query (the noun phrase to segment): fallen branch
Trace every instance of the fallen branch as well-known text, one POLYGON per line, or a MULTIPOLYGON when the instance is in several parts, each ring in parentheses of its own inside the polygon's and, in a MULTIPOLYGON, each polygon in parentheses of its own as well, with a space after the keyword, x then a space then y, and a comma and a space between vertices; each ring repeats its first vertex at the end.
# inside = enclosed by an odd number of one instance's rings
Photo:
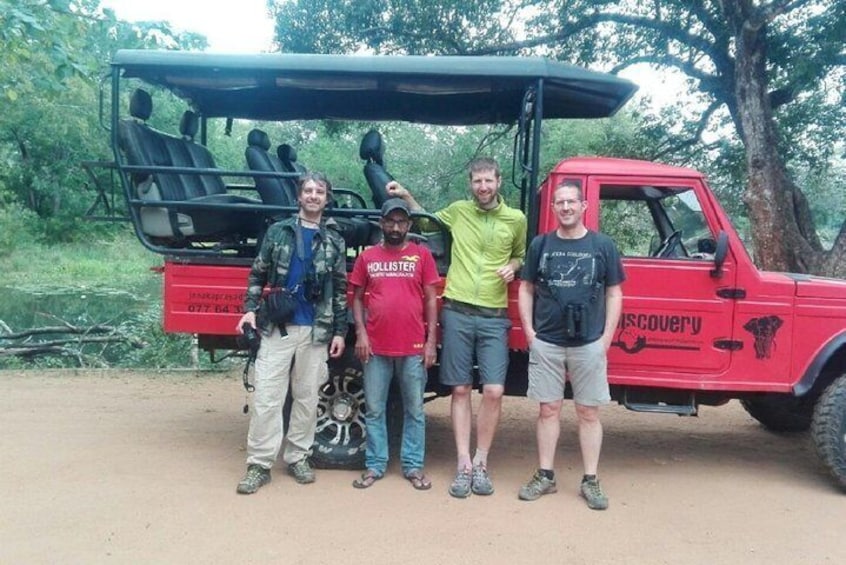
POLYGON ((69 324, 60 326, 48 326, 30 329, 25 331, 12 333, 10 329, 4 324, 5 328, 9 330, 9 333, 0 334, 0 340, 5 340, 20 339, 40 335, 45 335, 61 333, 70 334, 114 333, 118 332, 117 328, 111 326, 97 325, 86 327, 82 327, 74 326, 69 324))
POLYGON ((68 356, 76 359, 80 365, 93 364, 102 365, 103 361, 96 356, 85 355, 81 349, 87 344, 101 344, 126 343, 135 348, 142 348, 147 345, 142 341, 126 335, 116 327, 99 324, 85 327, 75 326, 59 319, 61 325, 32 328, 24 331, 14 332, 3 322, 2 327, 5 333, 0 334, 0 357, 17 357, 31 359, 37 356, 50 355, 68 356), (44 341, 33 341, 34 336, 56 336, 57 338, 44 341), (62 336, 78 336, 64 338, 62 336))

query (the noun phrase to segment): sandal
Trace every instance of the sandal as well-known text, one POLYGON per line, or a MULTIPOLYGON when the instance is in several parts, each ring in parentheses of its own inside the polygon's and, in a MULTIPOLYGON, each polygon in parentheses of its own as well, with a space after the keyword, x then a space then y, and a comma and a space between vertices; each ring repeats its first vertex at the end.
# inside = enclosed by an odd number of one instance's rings
POLYGON ((405 474, 405 479, 409 481, 415 490, 427 490, 432 487, 432 483, 425 475, 422 470, 414 469, 405 474))
POLYGON ((368 488, 374 484, 374 483, 382 478, 382 476, 377 474, 374 470, 367 470, 362 473, 361 477, 352 482, 353 487, 359 489, 364 489, 368 488))

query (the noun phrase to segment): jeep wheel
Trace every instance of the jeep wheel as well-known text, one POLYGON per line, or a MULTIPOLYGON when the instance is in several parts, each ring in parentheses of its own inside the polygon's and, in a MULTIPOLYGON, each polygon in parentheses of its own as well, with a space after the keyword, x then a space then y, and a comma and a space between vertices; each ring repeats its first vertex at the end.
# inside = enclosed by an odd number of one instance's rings
POLYGON ((361 365, 352 354, 348 352, 340 361, 329 363, 329 379, 321 388, 318 401, 316 430, 311 460, 316 467, 326 469, 360 469, 364 468, 365 444, 364 395, 361 365))
POLYGON ((809 398, 775 394, 765 396, 745 399, 740 402, 748 413, 770 431, 777 432, 801 432, 809 429, 812 421, 814 405, 809 398))
POLYGON ((812 435, 817 452, 824 463, 836 479, 841 487, 846 491, 846 373, 837 379, 828 387, 820 398, 814 413, 812 435))

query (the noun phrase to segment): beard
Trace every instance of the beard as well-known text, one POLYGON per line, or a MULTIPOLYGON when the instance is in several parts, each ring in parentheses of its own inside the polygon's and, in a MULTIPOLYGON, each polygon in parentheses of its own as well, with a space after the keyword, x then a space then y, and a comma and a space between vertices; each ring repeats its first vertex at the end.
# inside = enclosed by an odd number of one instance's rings
POLYGON ((383 238, 385 242, 389 245, 395 246, 400 245, 404 242, 405 238, 405 234, 397 232, 383 232, 383 238))

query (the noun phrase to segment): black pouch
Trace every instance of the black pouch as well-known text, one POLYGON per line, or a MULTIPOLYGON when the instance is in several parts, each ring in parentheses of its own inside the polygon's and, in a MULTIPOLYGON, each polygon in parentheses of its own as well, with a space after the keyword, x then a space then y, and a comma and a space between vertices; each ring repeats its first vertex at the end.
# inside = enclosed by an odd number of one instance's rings
POLYGON ((287 288, 281 287, 274 287, 269 290, 268 294, 264 297, 262 308, 264 317, 270 322, 282 327, 292 319, 297 305, 297 298, 295 294, 287 288))

